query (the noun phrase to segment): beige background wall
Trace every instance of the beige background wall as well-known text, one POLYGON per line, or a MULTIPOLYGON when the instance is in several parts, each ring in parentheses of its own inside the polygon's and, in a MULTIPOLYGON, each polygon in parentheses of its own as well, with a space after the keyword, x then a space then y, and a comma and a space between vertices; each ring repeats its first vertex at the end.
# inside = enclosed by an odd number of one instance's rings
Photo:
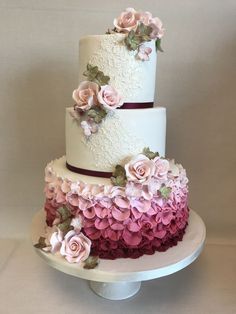
POLYGON ((235 182, 236 156, 235 144, 236 126, 236 88, 235 84, 236 78, 236 0, 191 0, 107 1, 55 0, 51 1, 1 0, 0 5, 0 200, 0 235, 7 237, 24 236, 28 234, 28 227, 34 212, 42 206, 44 198, 43 193, 43 184, 44 168, 47 162, 64 154, 64 107, 72 105, 71 92, 77 86, 78 58, 78 41, 81 36, 88 34, 103 34, 112 24, 113 19, 127 6, 149 10, 164 21, 166 33, 163 43, 164 53, 158 56, 157 103, 167 108, 168 119, 167 136, 167 155, 181 162, 187 168, 190 181, 190 204, 202 217, 206 223, 208 231, 208 241, 236 241, 236 207, 235 203, 236 186, 235 182))

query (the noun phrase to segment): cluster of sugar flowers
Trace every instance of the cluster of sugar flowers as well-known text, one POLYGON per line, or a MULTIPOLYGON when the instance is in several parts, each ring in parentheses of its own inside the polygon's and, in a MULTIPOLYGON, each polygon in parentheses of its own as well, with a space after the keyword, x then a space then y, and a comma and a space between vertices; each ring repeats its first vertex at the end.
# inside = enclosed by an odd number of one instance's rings
POLYGON ((164 158, 159 156, 158 152, 153 152, 148 148, 144 148, 143 152, 133 157, 125 166, 117 165, 115 170, 111 179, 114 185, 121 186, 125 186, 128 191, 132 194, 137 195, 138 191, 143 190, 152 195, 158 193, 164 198, 168 198, 171 191, 171 188, 167 186, 170 181, 168 174, 174 172, 177 178, 179 174, 178 167, 173 163, 164 158))
POLYGON ((73 117, 78 118, 78 116, 85 116, 81 123, 85 136, 88 137, 93 133, 97 133, 99 125, 109 112, 110 112, 117 108, 122 106, 123 104, 122 98, 118 92, 113 86, 109 85, 110 76, 107 76, 95 66, 88 64, 87 69, 84 74, 87 78, 87 80, 80 83, 77 89, 73 91, 72 97, 75 102, 74 109, 72 112, 73 117))
POLYGON ((140 60, 145 61, 149 59, 149 55, 152 51, 151 47, 146 47, 144 43, 155 39, 156 45, 156 49, 162 51, 161 46, 161 39, 164 35, 164 31, 162 21, 157 17, 153 17, 151 13, 147 11, 143 12, 141 11, 137 11, 133 8, 128 8, 123 12, 118 17, 114 19, 114 27, 113 32, 125 33, 127 35, 124 42, 129 50, 137 50, 137 56, 140 60))
POLYGON ((81 215, 76 216, 72 216, 69 210, 64 206, 63 207, 59 207, 55 213, 56 215, 53 220, 51 224, 45 227, 45 237, 41 237, 35 247, 41 249, 45 252, 50 252, 59 255, 63 257, 70 263, 75 263, 79 264, 85 261, 86 268, 92 268, 90 264, 95 262, 89 258, 91 249, 91 240, 81 231, 83 223, 83 219, 81 215))

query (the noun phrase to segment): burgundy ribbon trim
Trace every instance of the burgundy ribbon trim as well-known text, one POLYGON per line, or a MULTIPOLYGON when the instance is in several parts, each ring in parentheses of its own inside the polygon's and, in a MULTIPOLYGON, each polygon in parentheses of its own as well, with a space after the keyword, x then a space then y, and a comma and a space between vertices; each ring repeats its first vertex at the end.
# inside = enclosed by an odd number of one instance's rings
POLYGON ((125 103, 120 107, 116 109, 140 109, 151 108, 155 105, 154 104, 153 102, 146 102, 142 103, 125 103))
POLYGON ((112 172, 107 172, 91 170, 80 168, 76 167, 71 165, 66 162, 66 168, 73 172, 84 175, 97 177, 110 178, 112 176, 112 172))

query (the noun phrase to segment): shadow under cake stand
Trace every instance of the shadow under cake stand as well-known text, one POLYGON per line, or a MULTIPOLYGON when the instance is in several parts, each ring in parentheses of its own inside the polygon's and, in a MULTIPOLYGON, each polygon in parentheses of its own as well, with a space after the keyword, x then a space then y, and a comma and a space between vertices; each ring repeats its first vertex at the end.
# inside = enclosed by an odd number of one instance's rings
MULTIPOLYGON (((192 210, 190 212, 189 223, 182 241, 178 242, 178 245, 168 249, 166 252, 157 252, 152 255, 145 255, 137 259, 121 258, 114 260, 108 260, 100 259, 98 266, 94 269, 85 269, 81 265, 68 263, 63 257, 45 252, 39 249, 35 249, 39 256, 51 266, 56 269, 65 273, 71 275, 84 279, 89 280, 90 287, 95 293, 104 298, 112 300, 120 300, 128 298, 136 294, 139 290, 141 286, 141 282, 169 275, 178 271, 189 265, 198 257, 202 250, 205 241, 206 231, 204 223, 197 213, 192 210)), ((45 213, 43 209, 36 213, 32 222, 31 235, 33 244, 37 243, 40 236, 44 235, 45 221, 45 213)))

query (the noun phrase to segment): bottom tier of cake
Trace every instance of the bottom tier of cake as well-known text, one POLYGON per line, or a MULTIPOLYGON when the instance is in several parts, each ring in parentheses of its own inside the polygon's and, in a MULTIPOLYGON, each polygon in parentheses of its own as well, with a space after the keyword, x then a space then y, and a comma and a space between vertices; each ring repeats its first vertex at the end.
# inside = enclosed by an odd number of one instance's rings
POLYGON ((45 178, 46 184, 45 188, 46 200, 44 208, 46 212, 47 232, 44 249, 63 256, 70 262, 78 262, 85 261, 90 255, 108 259, 123 257, 137 258, 144 254, 152 254, 156 251, 164 251, 182 239, 187 225, 189 213, 187 202, 188 189, 186 173, 182 166, 169 161, 168 172, 165 177, 149 185, 128 183, 125 187, 112 185, 110 179, 91 177, 73 173, 66 168, 66 161, 64 156, 47 164, 45 178))

